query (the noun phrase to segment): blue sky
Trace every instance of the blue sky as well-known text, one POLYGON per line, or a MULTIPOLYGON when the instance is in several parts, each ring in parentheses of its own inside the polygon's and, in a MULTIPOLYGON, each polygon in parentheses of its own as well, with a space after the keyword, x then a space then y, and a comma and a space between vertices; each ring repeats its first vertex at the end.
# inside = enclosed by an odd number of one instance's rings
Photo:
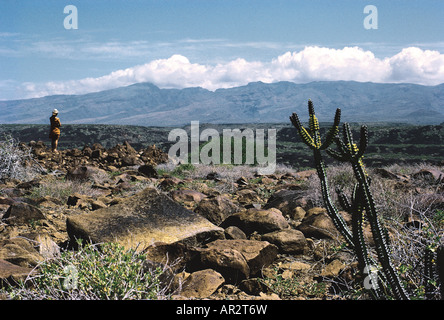
POLYGON ((347 0, 153 0, 65 0, 1 0, 0 5, 0 100, 36 97, 53 94, 77 94, 102 90, 148 80, 161 87, 176 87, 201 86, 210 90, 246 84, 251 81, 275 82, 282 81, 306 82, 320 80, 348 80, 382 82, 409 82, 433 86, 444 81, 444 0, 380 0, 376 1, 347 0), (62 11, 67 4, 77 7, 78 29, 69 31, 63 27, 66 14, 62 11), (363 11, 368 4, 377 7, 378 29, 364 29, 363 22, 367 15, 363 11))

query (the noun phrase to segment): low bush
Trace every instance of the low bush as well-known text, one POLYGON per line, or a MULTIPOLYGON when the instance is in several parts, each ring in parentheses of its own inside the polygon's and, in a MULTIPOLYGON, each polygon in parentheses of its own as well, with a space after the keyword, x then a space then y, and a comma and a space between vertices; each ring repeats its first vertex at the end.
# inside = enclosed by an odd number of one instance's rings
POLYGON ((138 253, 133 250, 125 250, 122 246, 112 243, 105 243, 100 245, 88 244, 84 246, 79 245, 79 250, 73 251, 69 250, 62 252, 58 258, 46 260, 38 266, 39 273, 34 276, 30 276, 16 287, 9 286, 6 293, 11 299, 24 300, 129 300, 152 299, 167 299, 168 286, 159 280, 165 270, 159 267, 154 270, 144 270, 145 255, 138 253))
POLYGON ((23 145, 21 145, 14 139, 10 137, 5 137, 6 140, 0 141, 0 182, 9 179, 25 180, 30 180, 38 173, 40 169, 32 159, 31 150, 23 145))

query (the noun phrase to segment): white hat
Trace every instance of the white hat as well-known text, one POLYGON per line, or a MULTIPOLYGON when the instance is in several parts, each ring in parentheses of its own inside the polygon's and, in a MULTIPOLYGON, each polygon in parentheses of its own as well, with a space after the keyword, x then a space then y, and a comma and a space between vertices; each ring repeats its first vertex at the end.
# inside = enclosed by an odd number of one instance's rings
POLYGON ((54 114, 58 114, 58 110, 56 109, 54 109, 52 113, 54 114))

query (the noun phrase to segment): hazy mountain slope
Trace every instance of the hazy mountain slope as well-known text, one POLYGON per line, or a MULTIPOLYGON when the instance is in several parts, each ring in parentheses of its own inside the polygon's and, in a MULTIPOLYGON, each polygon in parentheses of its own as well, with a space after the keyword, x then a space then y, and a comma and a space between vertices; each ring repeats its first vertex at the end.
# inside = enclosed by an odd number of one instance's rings
POLYGON ((115 89, 81 95, 63 95, 51 96, 35 99, 8 101, 0 101, 0 123, 47 123, 53 108, 59 108, 62 123, 85 123, 124 124, 155 126, 175 126, 188 124, 194 120, 207 123, 287 122, 292 112, 298 112, 304 120, 307 115, 307 100, 312 99, 315 105, 316 111, 321 121, 331 121, 336 107, 343 109, 343 120, 367 122, 383 121, 428 124, 440 123, 444 121, 444 84, 436 86, 425 86, 409 84, 387 84, 363 83, 348 81, 334 81, 332 82, 314 82, 306 84, 297 84, 289 82, 266 84, 259 82, 249 84, 245 86, 227 89, 220 89, 213 92, 201 88, 171 89, 161 89, 151 83, 141 83, 115 89))

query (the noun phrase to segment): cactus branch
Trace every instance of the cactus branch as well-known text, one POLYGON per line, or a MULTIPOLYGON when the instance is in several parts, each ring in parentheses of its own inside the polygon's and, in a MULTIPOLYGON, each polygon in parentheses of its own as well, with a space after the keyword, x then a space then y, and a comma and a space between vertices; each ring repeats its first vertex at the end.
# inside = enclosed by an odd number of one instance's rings
POLYGON ((323 200, 327 209, 327 213, 332 220, 335 226, 340 232, 350 246, 353 247, 353 242, 352 235, 342 216, 340 215, 331 198, 330 195, 325 166, 321 153, 321 151, 329 147, 334 140, 339 130, 339 125, 341 112, 339 108, 336 111, 334 122, 327 135, 327 138, 323 144, 321 141, 319 123, 316 117, 312 101, 308 100, 309 120, 309 127, 310 133, 303 127, 297 114, 293 113, 290 119, 292 123, 297 130, 302 140, 313 152, 317 173, 320 180, 323 200))
MULTIPOLYGON (((364 215, 366 215, 370 224, 378 260, 382 267, 382 272, 378 274, 378 278, 381 283, 387 283, 396 299, 405 299, 409 298, 392 264, 388 247, 388 235, 378 218, 378 214, 370 188, 370 179, 366 171, 363 161, 364 154, 368 145, 368 128, 362 125, 359 146, 354 143, 350 127, 346 122, 343 126, 343 140, 338 137, 339 126, 341 111, 337 109, 333 125, 328 132, 324 143, 321 143, 319 123, 314 110, 313 104, 310 100, 308 104, 309 114, 309 131, 303 127, 297 115, 293 113, 290 119, 297 130, 302 140, 313 152, 316 169, 321 185, 322 196, 328 213, 336 227, 348 243, 354 250, 357 256, 361 272, 370 272, 375 263, 369 255, 363 232, 364 215), (330 196, 325 167, 321 153, 324 149, 329 155, 342 162, 349 162, 353 169, 354 175, 357 181, 353 194, 353 198, 351 203, 341 191, 337 190, 340 202, 344 209, 352 214, 352 234, 349 230, 344 220, 335 206, 330 196), (337 150, 327 149, 334 141, 337 146, 337 150)), ((371 288, 376 298, 380 298, 384 295, 378 284, 371 288)))
POLYGON ((363 228, 359 224, 359 220, 362 220, 362 212, 364 208, 369 221, 375 244, 378 259, 382 266, 383 271, 396 298, 399 299, 408 299, 408 295, 402 285, 398 275, 392 265, 388 248, 388 237, 385 230, 378 218, 378 215, 372 194, 370 190, 370 183, 362 158, 368 143, 368 136, 366 126, 361 127, 361 135, 359 147, 354 143, 349 124, 345 123, 343 129, 344 141, 337 139, 337 144, 340 152, 330 152, 330 154, 335 156, 339 153, 339 159, 348 161, 352 166, 355 177, 358 182, 358 186, 354 202, 355 206, 353 211, 356 215, 353 220, 355 225, 354 232, 354 236, 355 246, 359 248, 362 252, 358 253, 358 256, 364 254, 360 259, 365 259, 366 254, 362 249, 365 244, 361 242, 359 234, 363 228))

